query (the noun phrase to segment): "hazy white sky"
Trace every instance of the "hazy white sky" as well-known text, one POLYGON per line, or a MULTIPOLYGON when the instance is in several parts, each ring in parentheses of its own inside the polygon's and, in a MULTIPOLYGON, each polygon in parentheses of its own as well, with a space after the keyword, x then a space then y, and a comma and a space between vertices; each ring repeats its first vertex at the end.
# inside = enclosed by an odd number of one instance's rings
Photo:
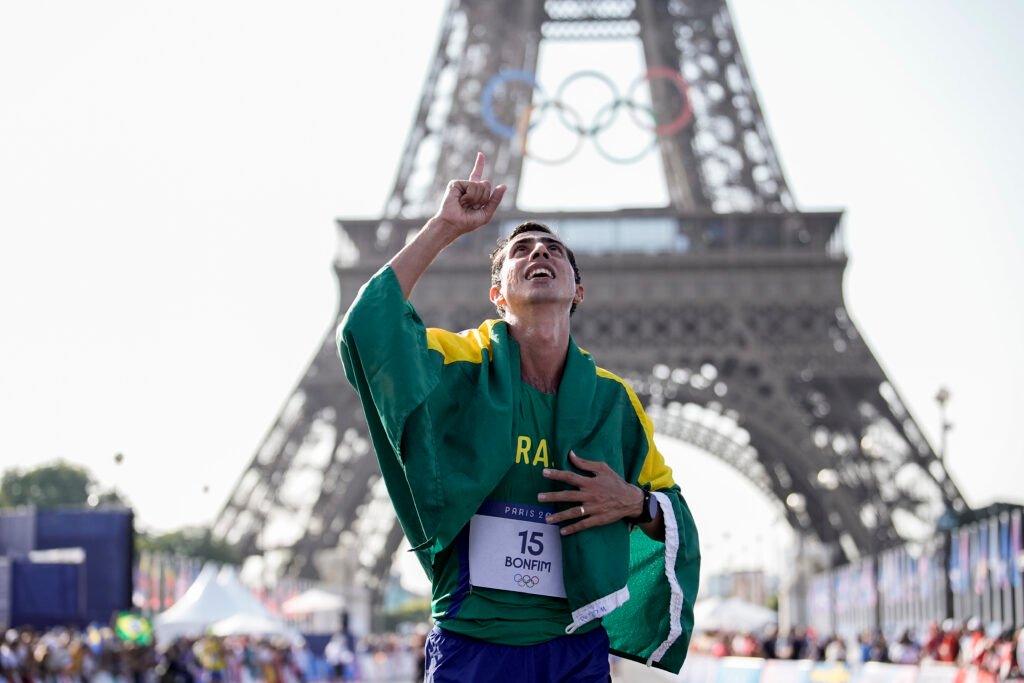
MULTIPOLYGON (((299 3, 108 0, 31 2, 0 3, 0 104, 0 468, 26 467, 61 458, 85 465, 102 481, 127 491, 145 528, 211 522, 335 317, 337 296, 331 268, 335 245, 334 217, 378 216, 392 180, 438 31, 442 0, 371 3, 312 1, 299 3)), ((803 209, 845 208, 848 251, 847 304, 856 322, 926 432, 935 437, 939 420, 933 396, 942 383, 952 390, 949 466, 971 505, 1021 498, 1024 451, 1015 424, 1024 401, 1024 364, 1021 360, 1024 228, 1021 116, 1024 6, 1021 2, 732 0, 740 37, 792 189, 803 209)), ((704 456, 687 455, 673 463, 712 544, 754 526, 742 521, 718 527, 711 518, 730 516, 699 481, 745 488, 704 456)), ((568 205, 589 188, 571 168, 564 169, 568 205)), ((770 534, 733 547, 770 545, 770 534)), ((558 202, 532 189, 536 203, 558 202)))

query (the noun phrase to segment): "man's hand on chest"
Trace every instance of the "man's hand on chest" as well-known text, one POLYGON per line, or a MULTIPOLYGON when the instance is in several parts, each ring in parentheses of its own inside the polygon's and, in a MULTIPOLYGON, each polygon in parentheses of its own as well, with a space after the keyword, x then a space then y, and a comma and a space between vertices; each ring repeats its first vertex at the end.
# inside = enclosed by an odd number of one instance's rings
POLYGON ((542 493, 538 495, 538 501, 546 503, 556 502, 569 503, 574 506, 548 516, 546 522, 553 524, 578 520, 560 530, 563 536, 570 535, 586 529, 608 524, 627 518, 633 518, 641 515, 644 501, 644 493, 642 489, 627 482, 605 463, 581 458, 571 451, 569 457, 571 464, 589 474, 585 475, 567 471, 546 468, 543 473, 546 478, 568 484, 576 489, 542 493))

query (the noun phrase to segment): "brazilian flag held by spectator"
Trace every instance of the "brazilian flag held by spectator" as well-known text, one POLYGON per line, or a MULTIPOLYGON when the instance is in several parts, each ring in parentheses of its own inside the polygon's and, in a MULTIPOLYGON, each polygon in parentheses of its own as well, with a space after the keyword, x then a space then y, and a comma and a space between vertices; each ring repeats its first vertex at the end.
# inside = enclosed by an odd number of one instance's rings
POLYGON ((122 612, 115 618, 114 629, 116 634, 122 641, 147 646, 153 644, 153 631, 151 622, 148 618, 129 612, 122 612))

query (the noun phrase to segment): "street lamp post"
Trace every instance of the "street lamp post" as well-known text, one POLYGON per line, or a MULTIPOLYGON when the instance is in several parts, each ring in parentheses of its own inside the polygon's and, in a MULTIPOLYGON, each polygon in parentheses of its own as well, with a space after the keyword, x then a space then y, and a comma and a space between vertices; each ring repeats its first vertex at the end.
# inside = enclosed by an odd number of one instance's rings
POLYGON ((953 424, 947 420, 946 411, 946 405, 951 396, 950 392, 945 386, 941 386, 936 394, 935 399, 939 406, 940 420, 940 447, 937 456, 944 464, 947 453, 947 442, 948 432, 952 429, 953 424))
POLYGON ((122 497, 120 491, 120 487, 122 476, 122 469, 125 458, 123 452, 116 452, 113 457, 115 465, 115 479, 112 492, 114 500, 113 505, 121 507, 128 507, 122 497))
MULTIPOLYGON (((934 398, 939 405, 940 425, 940 441, 937 456, 944 467, 947 454, 947 443, 948 433, 953 426, 947 419, 946 405, 951 395, 949 390, 941 385, 934 398)), ((943 542, 942 550, 944 566, 949 567, 950 563, 951 541, 953 530, 956 525, 956 513, 947 505, 937 524, 937 530, 942 534, 943 542)), ((955 599, 950 582, 946 581, 944 587, 945 618, 952 618, 956 612, 954 601, 955 599)))

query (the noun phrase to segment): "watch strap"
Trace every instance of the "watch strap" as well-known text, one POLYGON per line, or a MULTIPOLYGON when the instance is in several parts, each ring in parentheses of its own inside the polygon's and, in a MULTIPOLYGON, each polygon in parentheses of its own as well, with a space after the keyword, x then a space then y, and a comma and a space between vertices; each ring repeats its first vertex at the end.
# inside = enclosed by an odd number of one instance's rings
POLYGON ((644 524, 653 520, 652 508, 654 507, 651 493, 649 489, 642 489, 644 496, 641 514, 635 517, 625 518, 625 522, 632 524, 644 524))

